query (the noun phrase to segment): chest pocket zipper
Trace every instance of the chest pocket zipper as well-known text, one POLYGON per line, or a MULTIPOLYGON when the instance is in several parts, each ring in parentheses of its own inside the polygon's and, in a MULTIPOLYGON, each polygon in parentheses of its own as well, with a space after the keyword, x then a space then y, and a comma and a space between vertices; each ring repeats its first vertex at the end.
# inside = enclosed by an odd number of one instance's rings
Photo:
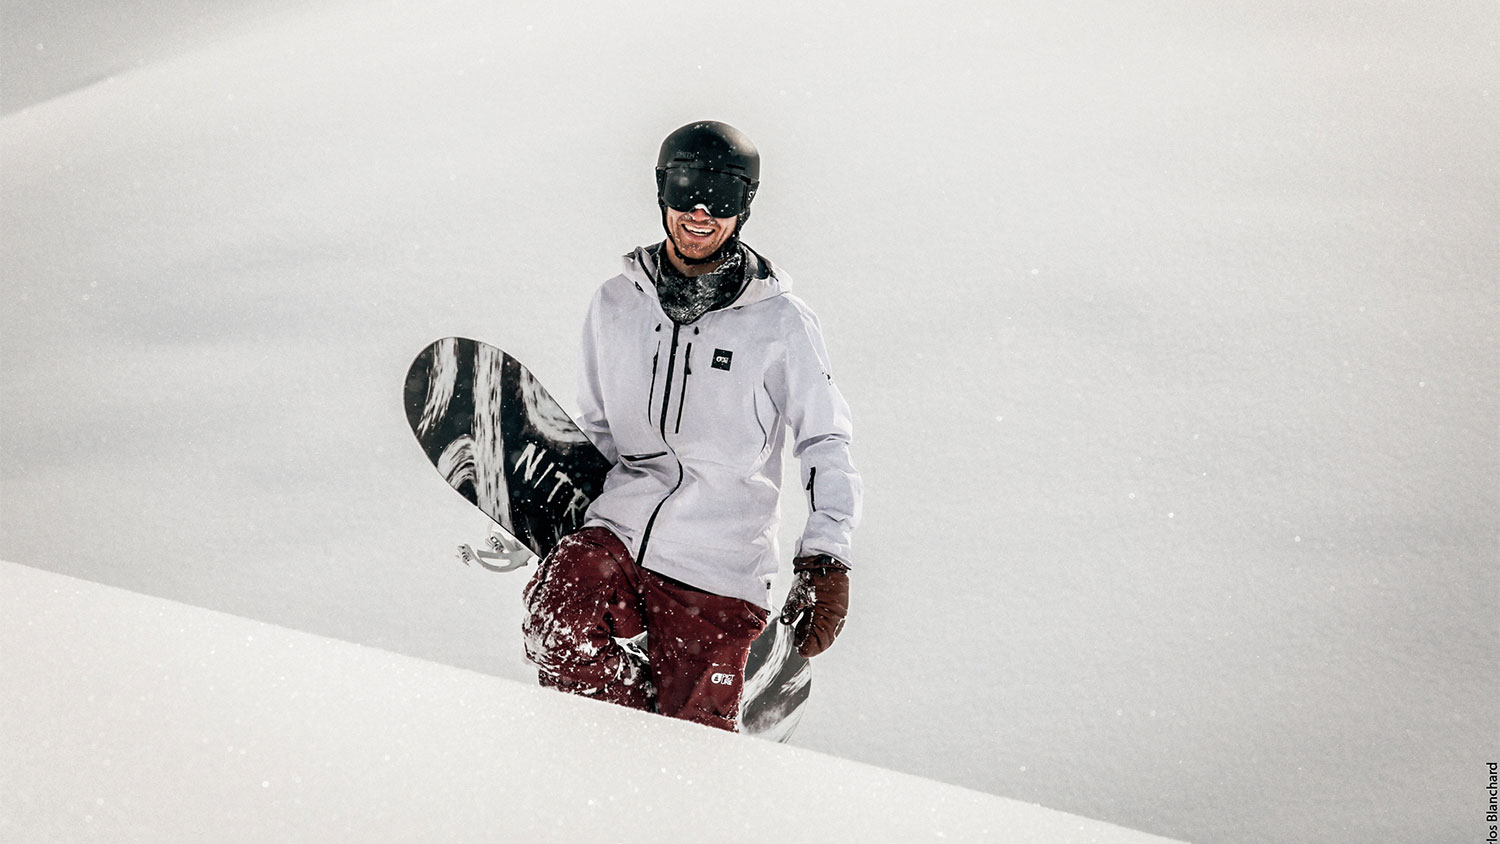
POLYGON ((651 384, 648 392, 647 419, 651 419, 652 415, 652 404, 654 397, 657 380, 661 342, 658 341, 657 347, 653 355, 651 371, 651 384))
POLYGON ((692 374, 691 363, 692 342, 686 346, 682 381, 679 395, 678 410, 674 429, 674 433, 680 433, 683 410, 685 404, 686 390, 689 378, 692 374))

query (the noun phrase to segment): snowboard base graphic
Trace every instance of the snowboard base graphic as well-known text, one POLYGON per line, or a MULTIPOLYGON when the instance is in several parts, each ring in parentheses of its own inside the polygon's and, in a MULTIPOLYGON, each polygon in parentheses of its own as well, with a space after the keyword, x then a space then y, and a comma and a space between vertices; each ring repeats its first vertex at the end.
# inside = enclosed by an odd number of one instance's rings
MULTIPOLYGON (((460 546, 460 559, 493 571, 512 571, 546 555, 561 538, 580 528, 589 503, 600 493, 610 464, 524 365, 498 348, 470 339, 450 337, 432 343, 416 357, 406 376, 404 400, 409 423, 427 457, 451 487, 496 523, 486 547, 460 546)), ((784 742, 794 729, 810 691, 810 663, 793 650, 790 629, 774 620, 752 646, 747 664, 740 722, 742 732, 784 742)))

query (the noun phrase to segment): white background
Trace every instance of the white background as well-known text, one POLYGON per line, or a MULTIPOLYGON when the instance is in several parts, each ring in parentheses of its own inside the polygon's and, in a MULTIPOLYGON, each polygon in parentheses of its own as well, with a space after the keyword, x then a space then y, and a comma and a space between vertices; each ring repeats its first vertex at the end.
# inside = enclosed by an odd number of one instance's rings
POLYGON ((1494 689, 1500 674, 1500 392, 1496 7, 1486 2, 1138 2, 759 5, 327 2, 70 4, 68 11, 7 0, 0 82, 0 558, 519 679, 514 605, 521 581, 462 568, 450 552, 487 529, 421 458, 400 411, 401 379, 413 354, 439 335, 466 334, 509 348, 570 405, 577 327, 589 296, 630 247, 660 238, 650 167, 662 135, 693 118, 728 120, 761 146, 764 180, 745 239, 787 269, 823 321, 840 383, 857 416, 856 454, 868 488, 848 630, 816 667, 814 698, 796 744, 1195 842, 1473 840, 1480 832, 1484 764, 1500 753, 1494 689))

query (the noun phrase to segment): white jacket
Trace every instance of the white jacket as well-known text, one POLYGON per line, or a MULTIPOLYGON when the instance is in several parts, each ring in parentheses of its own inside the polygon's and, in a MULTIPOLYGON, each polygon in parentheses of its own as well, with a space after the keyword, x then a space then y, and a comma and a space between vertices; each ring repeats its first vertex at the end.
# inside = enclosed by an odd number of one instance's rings
POLYGON ((789 293, 790 279, 763 258, 748 252, 751 280, 731 305, 707 313, 690 325, 677 326, 662 312, 653 280, 656 270, 651 252, 641 247, 625 257, 624 272, 601 285, 589 307, 582 334, 583 369, 580 381, 581 428, 614 465, 587 515, 587 524, 606 526, 622 538, 643 567, 715 594, 737 597, 769 608, 769 581, 778 568, 776 539, 783 448, 789 428, 811 511, 795 552, 799 555, 826 553, 848 564, 851 559, 851 535, 860 517, 862 486, 848 453, 853 429, 849 409, 833 381, 819 323, 807 306, 789 293))

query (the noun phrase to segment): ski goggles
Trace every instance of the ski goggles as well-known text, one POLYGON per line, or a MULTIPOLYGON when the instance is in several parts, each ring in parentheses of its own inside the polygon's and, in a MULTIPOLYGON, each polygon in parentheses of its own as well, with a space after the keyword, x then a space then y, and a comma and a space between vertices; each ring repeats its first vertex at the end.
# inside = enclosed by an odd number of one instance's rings
POLYGON ((717 218, 737 217, 748 208, 754 192, 753 186, 739 176, 709 170, 675 167, 659 172, 659 196, 667 206, 679 212, 688 212, 700 205, 704 206, 710 215, 717 218))

